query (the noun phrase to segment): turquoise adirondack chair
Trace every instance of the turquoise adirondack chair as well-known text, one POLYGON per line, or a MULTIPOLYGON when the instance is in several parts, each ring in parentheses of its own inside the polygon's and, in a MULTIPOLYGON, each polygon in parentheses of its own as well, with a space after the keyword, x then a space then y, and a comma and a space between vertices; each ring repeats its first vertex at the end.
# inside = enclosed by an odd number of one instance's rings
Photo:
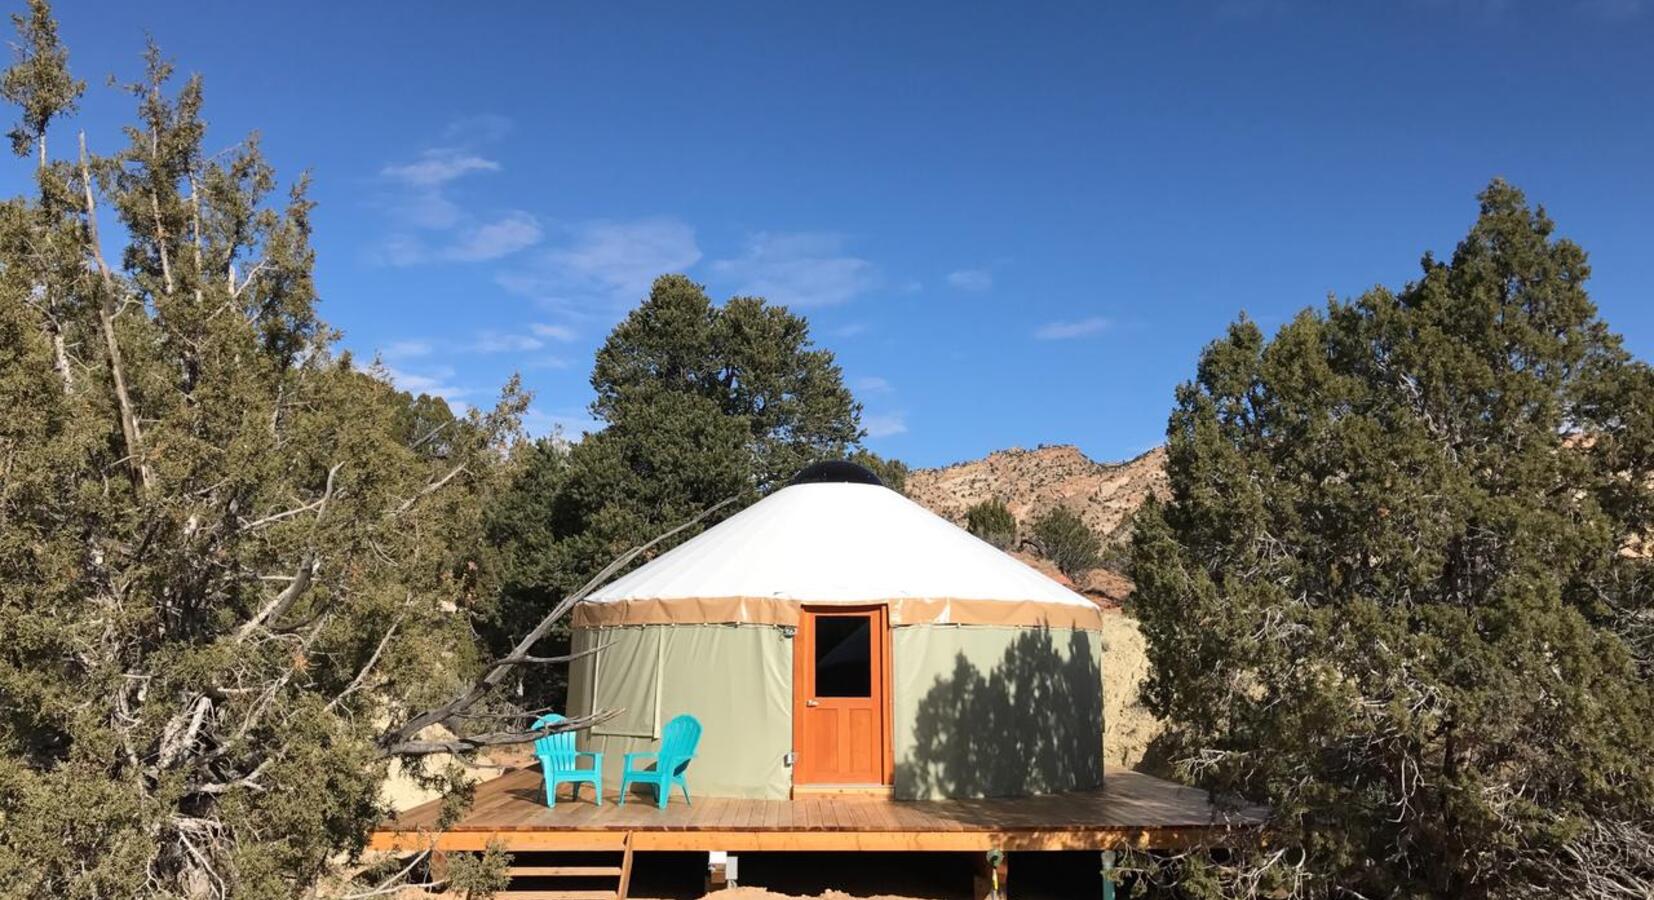
MULTIPOLYGON (((573 731, 565 731, 544 736, 534 741, 535 753, 541 764, 548 806, 554 808, 556 804, 556 788, 561 783, 572 783, 571 799, 578 799, 578 791, 580 783, 590 783, 594 786, 595 802, 599 806, 603 802, 602 779, 602 753, 577 751, 575 747, 575 735, 573 731), (592 768, 578 768, 577 763, 580 756, 592 757, 592 768)), ((536 729, 567 720, 562 715, 548 714, 535 721, 532 727, 536 729)))
POLYGON ((619 802, 624 805, 629 784, 635 781, 656 786, 658 808, 666 809, 670 788, 675 784, 681 788, 686 804, 691 802, 684 773, 694 756, 703 727, 695 717, 685 714, 675 717, 667 723, 662 733, 661 748, 658 752, 635 752, 625 754, 619 802), (643 760, 655 759, 654 769, 643 769, 637 767, 643 760))

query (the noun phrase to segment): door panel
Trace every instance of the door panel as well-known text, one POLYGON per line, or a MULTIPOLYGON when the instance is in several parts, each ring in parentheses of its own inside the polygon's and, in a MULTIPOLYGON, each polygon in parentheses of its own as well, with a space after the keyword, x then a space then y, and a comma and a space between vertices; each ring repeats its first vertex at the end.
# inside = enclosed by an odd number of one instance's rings
POLYGON ((802 784, 879 784, 887 782, 887 654, 885 610, 880 608, 805 609, 795 639, 795 782, 802 784))

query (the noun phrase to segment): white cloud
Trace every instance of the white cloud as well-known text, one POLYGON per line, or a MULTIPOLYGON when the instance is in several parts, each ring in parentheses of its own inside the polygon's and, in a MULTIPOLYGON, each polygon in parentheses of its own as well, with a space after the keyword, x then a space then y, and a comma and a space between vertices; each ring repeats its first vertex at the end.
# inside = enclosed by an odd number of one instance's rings
POLYGON ((529 328, 535 335, 563 342, 573 341, 576 336, 574 330, 566 326, 543 323, 532 323, 529 328))
MULTIPOLYGON (((449 184, 470 174, 502 171, 501 163, 462 148, 442 147, 425 150, 412 162, 383 165, 379 173, 392 187, 384 202, 396 229, 369 254, 378 264, 402 267, 433 262, 476 262, 498 259, 538 243, 542 233, 537 219, 527 211, 511 210, 491 220, 483 220, 461 208, 449 195, 449 184), (433 233, 423 237, 415 232, 433 233)), ((503 136, 505 126, 491 120, 464 126, 465 119, 449 127, 489 132, 489 136, 503 136)))
POLYGON ((443 259, 461 262, 474 262, 498 259, 527 248, 538 242, 543 234, 534 215, 520 211, 511 211, 495 221, 472 228, 455 243, 440 252, 443 259))
POLYGON ((417 395, 424 394, 440 397, 458 409, 468 408, 461 398, 472 392, 468 389, 454 385, 451 381, 455 373, 451 367, 439 367, 419 373, 384 365, 382 372, 400 390, 417 395))
POLYGON ((433 348, 429 341, 421 340, 403 340, 392 342, 384 347, 381 352, 385 358, 394 359, 402 359, 429 355, 433 348))
POLYGON ((869 330, 869 326, 863 322, 853 322, 828 329, 827 334, 837 337, 851 337, 865 333, 869 330))
POLYGON ((960 290, 975 292, 987 291, 993 287, 993 278, 992 273, 984 269, 961 269, 948 274, 947 281, 953 287, 960 290))
POLYGON ((571 441, 578 440, 588 433, 594 433, 604 428, 604 423, 591 417, 587 411, 575 408, 555 409, 550 410, 537 406, 532 406, 524 413, 523 422, 526 429, 533 436, 556 436, 571 441))
POLYGON ((651 282, 661 274, 685 271, 702 258, 693 227, 667 216, 624 222, 602 221, 570 227, 567 241, 540 254, 530 267, 498 275, 495 280, 505 289, 563 310, 588 311, 593 306, 609 308, 634 304, 645 295, 651 282))
MULTIPOLYGON (((527 353, 543 349, 546 345, 540 325, 530 325, 528 331, 533 333, 487 329, 479 331, 469 340, 457 338, 417 339, 392 342, 379 352, 386 360, 401 361, 439 354, 444 357, 467 353, 484 354, 527 353)), ((394 370, 399 378, 420 379, 420 375, 404 370, 394 370)), ((548 360, 535 364, 559 367, 568 364, 561 360, 548 360)), ((452 374, 452 369, 443 369, 435 378, 444 378, 452 374)))
POLYGON ((463 348, 472 352, 490 354, 494 353, 523 352, 541 349, 544 345, 543 341, 533 336, 495 331, 483 331, 478 334, 475 340, 463 348))
POLYGON ((904 413, 891 413, 867 416, 862 419, 862 425, 866 430, 869 437, 876 438, 887 437, 902 434, 908 431, 904 413))
POLYGON ((397 233, 388 236, 369 252, 368 257, 373 264, 387 266, 402 267, 420 264, 428 259, 430 252, 425 242, 412 235, 397 233))
POLYGON ((854 380, 852 386, 854 390, 863 393, 890 393, 894 388, 887 379, 876 376, 864 376, 854 380))
POLYGON ((1043 340, 1057 340, 1078 338, 1096 334, 1108 329, 1110 321, 1101 316, 1066 322, 1061 321, 1046 323, 1035 330, 1034 337, 1043 340))
POLYGON ((470 152, 449 148, 433 148, 423 152, 415 162, 386 165, 381 170, 382 176, 412 187, 428 189, 438 188, 464 175, 475 172, 497 172, 501 168, 499 163, 470 152))
POLYGON ((389 235, 369 257, 381 266, 404 267, 441 262, 473 263, 496 260, 518 252, 538 242, 542 232, 537 220, 527 212, 513 211, 494 221, 467 229, 446 243, 405 233, 389 235))
POLYGON ((401 196, 391 201, 390 206, 393 217, 400 223, 408 227, 436 230, 450 229, 460 223, 464 217, 463 211, 439 189, 420 189, 407 191, 401 196))
POLYGON ((761 296, 775 303, 799 307, 840 305, 877 286, 882 281, 877 266, 867 260, 844 253, 842 237, 820 233, 760 233, 750 237, 742 256, 712 262, 713 271, 737 283, 736 294, 761 296))

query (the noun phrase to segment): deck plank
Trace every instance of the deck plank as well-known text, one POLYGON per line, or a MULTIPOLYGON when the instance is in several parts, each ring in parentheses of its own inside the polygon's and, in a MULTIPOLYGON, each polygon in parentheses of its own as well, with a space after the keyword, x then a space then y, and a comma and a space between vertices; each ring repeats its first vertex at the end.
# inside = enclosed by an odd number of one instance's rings
MULTIPOLYGON (((440 839, 446 848, 460 849, 497 835, 524 850, 600 844, 629 832, 647 836, 650 847, 728 849, 733 847, 831 849, 967 849, 986 846, 1095 848, 1150 845, 1154 840, 1186 847, 1203 835, 1255 834, 1266 811, 1255 808, 1237 810, 1213 806, 1203 791, 1123 770, 1110 770, 1100 790, 1034 797, 912 802, 869 796, 821 794, 786 800, 703 797, 688 805, 678 796, 664 811, 637 795, 620 807, 617 796, 605 797, 601 808, 592 803, 588 789, 578 801, 566 800, 566 787, 555 809, 547 808, 538 770, 519 768, 478 786, 471 809, 440 839)), ((441 805, 435 801, 399 813, 374 832, 375 847, 421 846, 419 832, 433 828, 441 805)))

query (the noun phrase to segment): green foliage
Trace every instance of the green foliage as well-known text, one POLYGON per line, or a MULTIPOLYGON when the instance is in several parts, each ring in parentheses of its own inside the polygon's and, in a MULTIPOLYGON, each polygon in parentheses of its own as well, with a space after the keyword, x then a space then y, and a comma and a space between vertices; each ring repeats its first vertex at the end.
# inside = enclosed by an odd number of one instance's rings
MULTIPOLYGON (((497 410, 456 418, 438 399, 409 397, 332 350, 333 335, 316 319, 309 214, 303 183, 274 198, 274 176, 250 140, 216 156, 203 152, 199 81, 172 89, 170 67, 152 47, 136 96, 139 116, 118 154, 47 161, 38 171, 39 194, 0 204, 0 556, 0 896, 26 897, 292 897, 317 881, 332 859, 355 852, 383 812, 376 794, 386 766, 385 721, 454 696, 479 663, 464 611, 494 591, 482 541, 483 509, 511 473, 508 451, 525 398, 512 384, 497 410), (104 260, 103 246, 121 248, 118 267, 104 260), (98 235, 113 209, 120 228, 98 235)), ((5 95, 25 108, 17 134, 33 141, 79 97, 46 6, 19 22, 24 52, 3 80, 5 95)))
POLYGON ((22 115, 20 120, 8 134, 14 151, 19 156, 26 156, 31 149, 38 148, 40 166, 45 167, 47 160, 45 137, 52 120, 74 112, 85 87, 84 82, 74 79, 68 70, 68 54, 58 37, 56 24, 46 0, 29 0, 29 16, 13 14, 11 18, 20 38, 15 47, 15 62, 0 78, 0 97, 20 108, 22 115))
POLYGON ((886 487, 900 494, 905 494, 905 488, 910 469, 905 463, 896 459, 887 459, 865 448, 859 447, 848 455, 848 460, 867 469, 877 476, 886 487))
POLYGON ((995 498, 982 501, 970 507, 966 514, 967 530, 972 534, 1002 550, 1008 550, 1016 545, 1018 536, 1018 522, 1010 510, 1002 501, 995 498))
POLYGON ((759 495, 782 484, 811 461, 844 455, 864 435, 859 423, 860 408, 842 382, 842 374, 829 351, 812 348, 806 320, 759 298, 735 297, 720 307, 713 305, 702 287, 681 276, 667 275, 656 280, 646 301, 621 322, 598 352, 591 380, 597 395, 591 412, 612 427, 644 415, 726 420, 730 424, 710 427, 743 434, 743 476, 751 480, 751 490, 759 495), (692 398, 703 402, 669 401, 663 398, 692 398), (668 401, 672 408, 651 409, 668 401))
POLYGON ((1421 278, 1397 292, 1381 288, 1301 314, 1269 340, 1244 318, 1202 353, 1194 380, 1180 387, 1168 429, 1171 499, 1138 515, 1131 575, 1152 665, 1146 700, 1169 724, 1170 752, 1200 784, 1270 802, 1278 820, 1273 845, 1303 847, 1311 894, 1414 897, 1645 896, 1654 891, 1654 693, 1650 687, 1651 563, 1642 547, 1654 512, 1654 372, 1626 353, 1586 295, 1587 258, 1514 188, 1496 180, 1481 196, 1480 217, 1447 263, 1425 256, 1421 278))
MULTIPOLYGON (((657 278, 647 299, 616 327, 597 355, 591 381, 597 395, 591 412, 607 426, 571 446, 546 440, 529 455, 519 480, 490 517, 490 534, 502 548, 507 592, 486 635, 496 648, 503 648, 558 601, 623 551, 641 544, 728 497, 738 498, 726 516, 783 484, 809 462, 848 456, 872 468, 896 490, 905 481, 906 467, 855 446, 861 438, 860 412, 830 352, 812 347, 805 319, 757 298, 737 298, 715 307, 701 286, 678 274, 657 278)), ((523 672, 526 694, 553 705, 562 703, 563 670, 523 672)), ((549 646, 568 639, 565 625, 549 646)))
POLYGON ((468 900, 486 900, 507 887, 510 881, 509 869, 512 857, 497 844, 491 842, 481 854, 452 854, 449 859, 445 888, 448 894, 468 900))
POLYGON ((1076 578, 1086 571, 1097 567, 1101 561, 1101 539, 1084 521, 1080 515, 1067 507, 1058 506, 1037 517, 1031 525, 1033 542, 1040 552, 1070 578, 1076 578))

